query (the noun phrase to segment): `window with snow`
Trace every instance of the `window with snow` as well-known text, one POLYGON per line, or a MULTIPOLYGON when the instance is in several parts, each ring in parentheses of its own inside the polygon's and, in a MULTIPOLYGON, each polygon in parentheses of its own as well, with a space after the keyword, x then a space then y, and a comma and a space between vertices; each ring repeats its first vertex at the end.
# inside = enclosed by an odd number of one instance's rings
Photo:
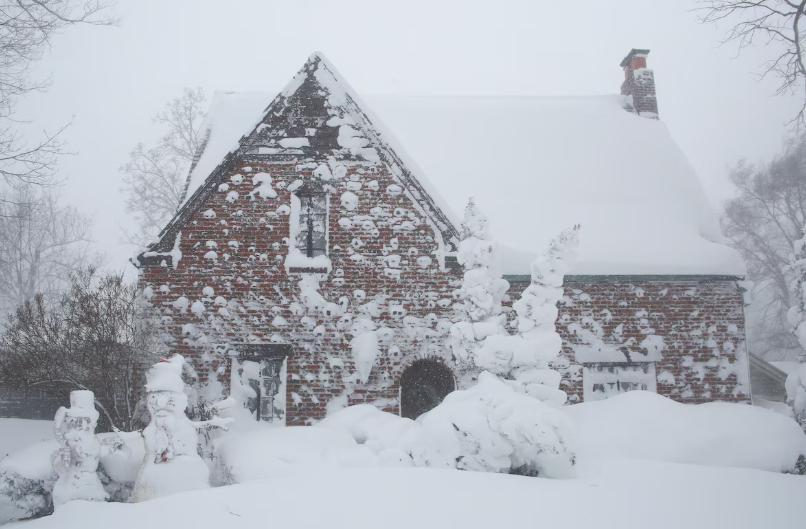
POLYGON ((639 390, 657 392, 656 372, 654 362, 635 364, 606 363, 588 364, 583 367, 583 401, 603 400, 630 391, 639 390))
POLYGON ((326 254, 327 248, 327 197, 325 193, 307 192, 301 192, 297 194, 300 202, 299 222, 296 237, 296 247, 305 257, 315 257, 326 254))

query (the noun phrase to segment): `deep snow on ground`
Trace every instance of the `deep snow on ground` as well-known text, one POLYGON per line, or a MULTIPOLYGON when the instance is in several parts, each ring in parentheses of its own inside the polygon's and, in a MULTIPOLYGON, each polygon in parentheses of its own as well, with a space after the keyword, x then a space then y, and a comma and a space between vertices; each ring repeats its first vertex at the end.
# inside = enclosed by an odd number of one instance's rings
POLYGON ((0 418, 0 459, 7 455, 18 451, 35 442, 53 438, 53 421, 17 419, 11 418, 0 418))
MULTIPOLYGON (((793 420, 769 410, 753 406, 723 403, 683 405, 649 392, 632 392, 607 400, 561 408, 575 421, 578 452, 577 478, 571 479, 528 478, 510 475, 425 468, 399 468, 413 463, 407 455, 423 424, 360 405, 341 411, 317 426, 276 428, 241 420, 218 441, 219 453, 240 485, 178 495, 141 504, 93 504, 72 501, 54 515, 24 526, 50 528, 108 527, 110 518, 116 520, 115 528, 192 526, 197 529, 286 523, 294 527, 375 527, 446 526, 464 528, 551 523, 575 527, 727 527, 801 527, 806 513, 801 503, 806 494, 806 477, 779 474, 781 469, 791 469, 799 454, 806 454, 806 437, 793 420)), ((52 443, 29 444, 9 463, 47 467, 52 443)), ((25 437, 47 436, 49 422, 26 421, 15 436, 18 447, 25 437)), ((132 458, 135 473, 143 456, 132 458)))
POLYGON ((28 529, 108 529, 111 524, 117 529, 192 527, 198 529, 273 527, 394 528, 464 528, 559 526, 570 528, 664 528, 699 527, 718 528, 801 527, 803 522, 803 499, 806 495, 806 478, 754 470, 646 462, 626 461, 604 465, 598 475, 586 479, 552 480, 497 474, 412 468, 384 468, 305 471, 292 477, 254 481, 244 484, 182 494, 137 504, 70 502, 52 516, 13 526, 28 529))
MULTIPOLYGON (((53 438, 53 421, 46 421, 4 418, 0 418, 0 460, 9 454, 17 452, 39 441, 53 438)), ((0 494, 0 525, 21 515, 21 511, 12 505, 6 496, 0 494)))
POLYGON ((774 472, 791 469, 800 454, 806 454, 806 436, 795 421, 776 412, 756 406, 717 402, 695 405, 682 404, 651 392, 633 391, 602 401, 579 404, 562 408, 577 423, 581 463, 595 465, 601 460, 622 458, 651 460, 704 465, 752 468, 774 472))

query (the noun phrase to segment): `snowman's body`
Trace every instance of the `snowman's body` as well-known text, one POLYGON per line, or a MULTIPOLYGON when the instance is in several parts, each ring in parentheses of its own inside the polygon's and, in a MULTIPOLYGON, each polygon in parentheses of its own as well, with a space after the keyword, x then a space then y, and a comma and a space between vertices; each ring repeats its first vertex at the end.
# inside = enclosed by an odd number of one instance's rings
POLYGON ((94 406, 94 394, 89 391, 75 391, 70 394, 71 405, 70 409, 62 407, 58 410, 54 422, 54 436, 61 446, 52 463, 59 478, 54 486, 52 497, 56 508, 71 500, 105 501, 108 497, 97 474, 97 469, 100 457, 101 447, 95 435, 95 429, 99 415, 94 406))
POLYGON ((157 364, 148 372, 147 395, 147 407, 151 415, 151 422, 142 432, 146 448, 146 456, 141 466, 134 490, 134 501, 139 502, 179 492, 209 488, 209 469, 197 452, 198 436, 194 424, 185 414, 188 402, 181 376, 182 365, 185 361, 180 355, 176 355, 170 360, 157 364))

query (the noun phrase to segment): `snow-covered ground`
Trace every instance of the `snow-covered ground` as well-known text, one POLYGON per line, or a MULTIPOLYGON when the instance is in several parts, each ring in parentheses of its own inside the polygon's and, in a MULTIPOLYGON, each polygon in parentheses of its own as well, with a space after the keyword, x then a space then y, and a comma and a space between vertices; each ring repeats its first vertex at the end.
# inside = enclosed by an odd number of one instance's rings
MULTIPOLYGON (((348 408, 314 427, 271 428, 252 422, 237 424, 218 441, 218 452, 237 484, 165 497, 138 504, 71 502, 59 508, 55 514, 19 527, 66 529, 108 528, 113 519, 115 529, 186 526, 198 529, 271 525, 301 527, 498 527, 561 524, 565 527, 704 527, 713 528, 802 527, 806 477, 779 473, 792 467, 799 454, 806 454, 806 436, 792 419, 759 407, 722 403, 683 405, 649 392, 632 392, 611 399, 560 408, 576 426, 577 476, 566 480, 430 468, 412 468, 420 430, 427 431, 423 421, 411 421, 364 406, 348 408)), ((20 424, 16 446, 27 446, 23 432, 32 440, 47 434, 49 423, 36 423, 39 431, 32 433, 32 425, 20 424)), ((25 451, 47 461, 34 446, 25 451)))
POLYGON ((392 468, 313 470, 280 479, 269 479, 172 496, 138 504, 70 502, 52 516, 19 525, 28 529, 126 529, 191 527, 197 529, 272 527, 417 528, 563 527, 568 528, 666 528, 697 527, 741 529, 765 527, 802 528, 806 478, 754 470, 631 461, 605 465, 597 475, 575 480, 551 480, 497 474, 413 468, 392 468))
MULTIPOLYGON (((19 451, 37 442, 53 438, 53 421, 43 421, 7 418, 0 418, 0 459, 8 455, 19 451)), ((21 515, 21 511, 12 505, 6 496, 0 494, 0 525, 21 515)))

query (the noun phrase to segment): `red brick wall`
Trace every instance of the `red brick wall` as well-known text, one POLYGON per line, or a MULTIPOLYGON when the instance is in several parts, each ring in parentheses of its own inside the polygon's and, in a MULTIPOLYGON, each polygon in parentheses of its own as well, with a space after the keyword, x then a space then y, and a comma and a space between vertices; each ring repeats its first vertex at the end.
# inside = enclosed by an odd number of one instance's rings
MULTIPOLYGON (((692 282, 680 281, 650 282, 626 282, 592 281, 588 282, 566 282, 565 297, 561 304, 557 327, 563 339, 563 359, 556 365, 563 373, 563 389, 568 393, 570 403, 583 401, 582 367, 576 360, 575 347, 582 343, 579 336, 569 331, 569 325, 576 323, 590 329, 588 317, 601 326, 604 342, 612 344, 618 342, 613 332, 618 325, 624 325, 620 335, 622 341, 632 337, 639 341, 649 334, 662 336, 666 347, 662 352, 662 361, 656 363, 657 392, 680 402, 695 403, 714 401, 749 402, 749 386, 747 379, 743 301, 742 294, 734 281, 692 282), (674 384, 662 382, 670 379, 674 377, 674 384)), ((508 293, 513 300, 517 299, 526 285, 522 283, 513 283, 508 293)), ((632 354, 640 356, 637 348, 633 347, 632 354)))
MULTIPOLYGON (((364 304, 382 294, 375 323, 395 330, 394 343, 385 343, 366 384, 358 380, 349 343, 349 326, 338 316, 312 315, 292 310, 299 297, 299 276, 287 276, 283 262, 288 250, 289 218, 282 206, 290 206, 289 184, 311 174, 311 169, 289 163, 237 168, 234 174, 243 174, 243 182, 215 192, 182 229, 178 267, 145 267, 141 283, 152 292, 151 302, 162 319, 171 348, 192 360, 203 383, 219 380, 223 393, 228 393, 231 362, 227 354, 241 343, 280 341, 294 345, 294 352, 288 363, 287 424, 306 424, 325 417, 327 402, 339 396, 350 405, 369 402, 389 411, 398 412, 399 379, 404 369, 418 358, 437 358, 452 367, 449 348, 445 347, 447 321, 452 317, 452 293, 462 279, 440 269, 436 233, 405 193, 394 195, 385 191, 394 182, 383 164, 354 164, 343 179, 330 181, 329 246, 333 269, 318 291, 329 301, 347 307, 346 313, 358 316, 364 304), (249 175, 262 171, 272 174, 277 199, 249 198, 254 187, 249 175), (359 205, 353 212, 342 207, 340 197, 350 182, 360 182, 359 205), (174 302, 181 296, 205 306, 202 316, 176 309, 174 302), (396 303, 423 324, 413 325, 390 313, 396 303), (393 229, 401 217, 415 225, 413 230, 393 229), (415 264, 419 256, 429 256, 433 262, 424 269, 415 264), (385 258, 399 254, 401 263, 394 269, 385 258), (280 315, 289 325, 281 328, 272 323, 280 315), (354 291, 365 290, 366 300, 356 300, 354 291), (316 337, 313 329, 323 324, 325 335, 316 337), (338 222, 344 218, 353 219, 349 229, 338 222), (226 197, 234 190, 240 196, 231 202, 226 197), (203 288, 212 287, 214 295, 204 296, 203 288), (350 253, 364 255, 364 260, 350 259, 350 253), (204 258, 212 248, 218 259, 204 258), (228 305, 215 305, 219 295, 228 305), (400 270, 399 280, 387 271, 400 270), (224 307, 230 315, 218 313, 224 307)), ((574 349, 580 338, 568 331, 568 325, 591 318, 601 325, 605 341, 619 323, 623 325, 622 337, 644 337, 648 332, 664 337, 663 360, 655 365, 659 380, 674 378, 675 384, 658 383, 658 392, 681 402, 695 403, 716 400, 747 402, 749 398, 735 373, 742 373, 734 351, 744 354, 744 319, 741 293, 733 282, 588 282, 567 283, 558 326, 564 340, 563 359, 555 366, 564 373, 563 384, 571 403, 583 400, 582 367, 576 361, 574 349)), ((508 294, 516 300, 526 285, 514 282, 508 294)))
POLYGON ((283 261, 288 251, 289 217, 281 208, 290 206, 290 193, 284 188, 313 171, 290 164, 252 165, 249 173, 241 165, 234 173, 243 175, 243 183, 213 193, 181 230, 181 259, 176 267, 144 268, 140 283, 153 291, 151 302, 160 315, 175 350, 192 360, 204 384, 216 377, 228 392, 230 363, 226 353, 239 343, 278 340, 295 345, 293 355, 288 361, 287 424, 305 424, 325 417, 327 401, 346 392, 350 405, 369 401, 388 411, 398 412, 398 382, 404 368, 418 358, 447 358, 441 343, 448 333, 436 320, 451 317, 451 293, 458 285, 457 278, 439 268, 437 235, 406 194, 387 194, 387 187, 395 183, 383 164, 354 164, 345 178, 326 182, 336 190, 330 193, 329 246, 333 269, 318 291, 330 302, 348 306, 347 312, 358 316, 360 306, 380 295, 386 296, 379 304, 383 312, 372 320, 395 331, 394 345, 385 344, 366 384, 357 381, 346 326, 338 317, 295 313, 288 307, 299 298, 299 276, 287 276, 283 261), (270 172, 277 199, 251 198, 247 195, 255 188, 249 174, 270 172), (351 191, 360 197, 359 207, 351 212, 342 207, 340 198, 353 177, 362 189, 351 191), (201 318, 172 304, 182 295, 191 303, 201 301, 206 309, 201 318), (418 326, 406 325, 401 316, 392 317, 389 308, 396 303, 425 324, 418 326), (225 298, 230 316, 218 314, 217 296, 225 298), (215 242, 218 259, 206 259, 208 241, 215 242), (415 259, 427 255, 433 262, 422 269, 415 259), (327 329, 323 337, 314 337, 313 328, 322 324, 327 329), (400 265, 396 269, 384 258, 399 254, 400 265), (288 327, 276 327, 272 323, 278 315, 288 321, 288 327), (401 214, 415 229, 398 229, 401 214), (353 219, 352 228, 344 228, 338 221, 343 218, 353 219), (363 289, 367 298, 359 303, 353 293, 363 289), (234 190, 240 196, 230 203, 225 198, 234 190), (350 253, 364 255, 362 262, 350 259, 350 253), (215 295, 205 296, 202 289, 210 286, 215 295), (380 208, 390 216, 384 216, 372 208, 380 208), (397 279, 389 270, 401 271, 397 279))

